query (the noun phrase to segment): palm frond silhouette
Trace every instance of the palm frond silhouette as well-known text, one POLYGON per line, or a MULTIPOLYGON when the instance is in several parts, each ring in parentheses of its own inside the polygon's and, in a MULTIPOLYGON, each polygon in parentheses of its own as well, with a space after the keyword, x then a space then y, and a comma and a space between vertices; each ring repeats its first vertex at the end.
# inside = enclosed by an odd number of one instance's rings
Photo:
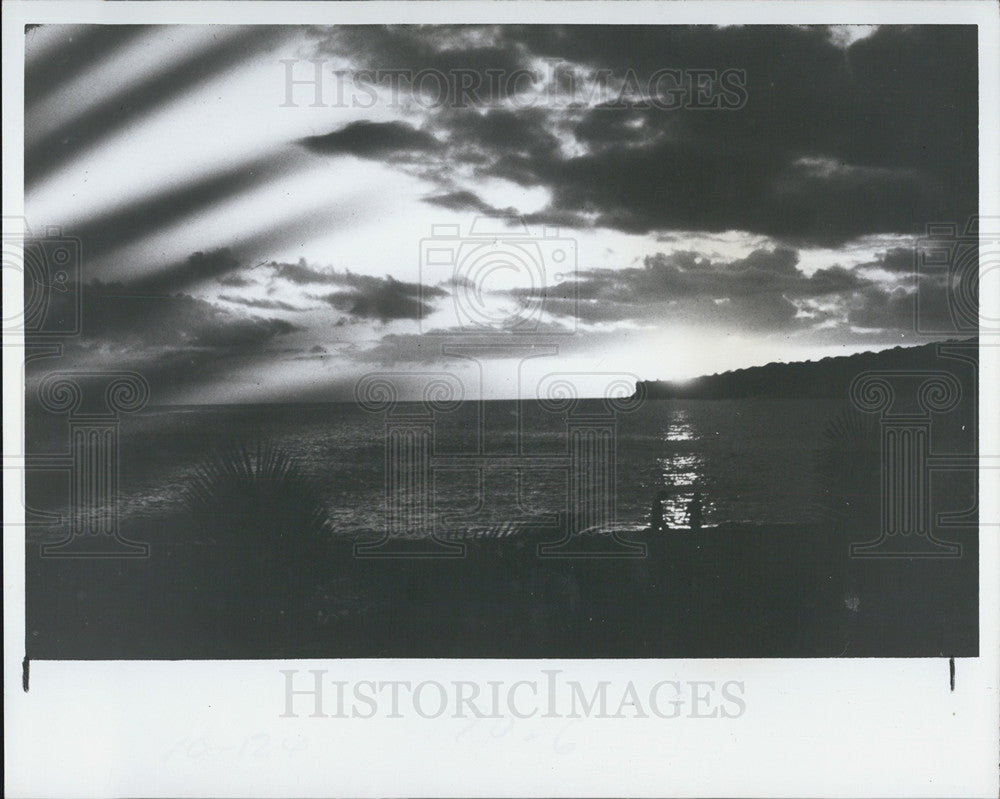
POLYGON ((257 544, 282 542, 294 551, 312 548, 326 537, 329 526, 327 507, 316 486, 293 457, 273 444, 259 442, 255 444, 231 444, 218 449, 198 466, 183 498, 186 508, 207 530, 217 544, 251 547, 257 544))

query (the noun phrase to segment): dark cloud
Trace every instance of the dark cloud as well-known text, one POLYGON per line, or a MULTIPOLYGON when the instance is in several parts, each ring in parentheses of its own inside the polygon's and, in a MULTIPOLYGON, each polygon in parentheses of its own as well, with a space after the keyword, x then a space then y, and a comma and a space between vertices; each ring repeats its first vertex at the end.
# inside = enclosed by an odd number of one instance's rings
POLYGON ((229 287, 247 287, 255 284, 255 281, 238 273, 231 273, 218 278, 218 284, 229 287))
MULTIPOLYGON (((136 291, 124 285, 94 282, 80 287, 82 306, 82 327, 80 335, 65 342, 60 368, 136 370, 149 382, 153 393, 153 402, 166 401, 173 392, 219 379, 242 362, 273 360, 275 341, 298 330, 286 320, 233 313, 203 300, 185 294, 159 295, 136 291)), ((40 359, 38 365, 29 367, 29 379, 33 379, 52 366, 40 359)))
POLYGON ((851 271, 838 267, 822 269, 807 277, 798 267, 798 253, 792 249, 779 248, 772 250, 758 249, 744 258, 731 261, 714 261, 695 252, 660 253, 644 258, 644 266, 622 269, 581 270, 576 281, 578 295, 584 299, 607 299, 641 303, 656 302, 694 296, 720 298, 742 295, 781 293, 807 297, 854 289, 866 285, 869 281, 851 271))
POLYGON ((481 213, 488 213, 495 210, 472 191, 462 190, 443 194, 430 195, 424 198, 425 202, 453 210, 474 210, 481 213))
POLYGON ((352 351, 350 355, 354 361, 390 366, 407 363, 424 365, 443 361, 440 339, 416 334, 390 334, 382 337, 374 346, 352 351))
POLYGON ((592 322, 647 320, 668 323, 726 324, 761 330, 799 326, 799 301, 829 298, 837 299, 867 290, 874 284, 856 271, 837 266, 819 270, 808 276, 798 268, 798 252, 785 248, 755 250, 744 258, 731 261, 714 260, 693 252, 660 253, 646 258, 641 268, 581 270, 574 280, 547 287, 541 292, 516 291, 517 296, 541 302, 549 312, 592 322))
POLYGON ((914 273, 916 261, 914 249, 910 248, 899 247, 887 250, 875 263, 862 265, 866 267, 879 268, 890 272, 899 273, 914 273))
POLYGON ((343 276, 335 272, 323 271, 308 265, 304 259, 294 264, 288 263, 271 262, 266 265, 272 270, 273 277, 283 279, 296 284, 337 284, 343 276))
POLYGON ((548 312, 592 323, 630 320, 663 324, 685 323, 702 327, 765 331, 795 331, 798 336, 825 330, 825 335, 857 340, 854 328, 881 334, 884 341, 894 336, 919 334, 958 335, 974 332, 955 310, 954 291, 939 275, 921 275, 909 280, 902 264, 912 265, 912 251, 896 247, 881 254, 878 259, 850 269, 837 265, 816 270, 808 276, 798 268, 798 252, 789 249, 757 250, 742 259, 727 261, 714 260, 692 252, 661 253, 645 258, 641 268, 581 270, 576 280, 549 287, 542 292, 517 294, 541 303, 548 312), (873 270, 888 271, 897 276, 881 280, 872 278, 873 270))
POLYGON ((195 331, 191 338, 192 345, 199 348, 207 348, 231 350, 245 350, 256 347, 280 335, 286 335, 296 330, 296 326, 282 319, 273 319, 250 318, 227 321, 221 324, 205 325, 195 331))
MULTIPOLYGON (((921 232, 929 221, 963 221, 977 211, 978 120, 977 35, 975 26, 887 26, 844 49, 824 26, 502 26, 469 27, 447 37, 444 29, 407 27, 351 30, 347 50, 363 65, 394 64, 403 68, 464 63, 483 70, 555 64, 560 92, 572 81, 584 101, 569 105, 540 101, 537 107, 502 108, 489 96, 477 107, 424 109, 442 147, 436 155, 417 164, 418 173, 438 180, 443 190, 426 199, 442 206, 447 200, 480 210, 467 194, 479 177, 501 177, 525 186, 549 188, 554 199, 544 213, 579 225, 595 225, 637 233, 740 230, 773 237, 795 246, 834 246, 867 234, 921 232), (638 100, 585 102, 597 79, 649 88, 651 78, 664 69, 734 71, 746 76, 745 102, 732 110, 665 110, 638 100)), ((686 73, 679 86, 690 93, 695 78, 686 73)))
POLYGON ((446 292, 438 287, 423 287, 417 284, 398 281, 391 277, 381 278, 348 274, 345 283, 348 287, 344 290, 330 293, 320 298, 334 308, 356 317, 379 320, 384 323, 392 320, 405 319, 418 320, 429 314, 434 309, 425 298, 446 296, 446 292))
MULTIPOLYGON (((469 366, 468 360, 449 351, 448 344, 460 343, 461 347, 475 353, 475 360, 501 360, 517 357, 516 353, 523 350, 529 344, 524 337, 510 331, 496 330, 489 337, 476 335, 465 328, 436 329, 429 334, 397 333, 383 335, 373 346, 356 348, 344 354, 356 362, 393 366, 405 364, 446 364, 460 368, 469 366)), ((566 335, 566 329, 557 324, 547 324, 538 326, 536 335, 531 336, 530 347, 558 349, 563 355, 576 342, 566 335)))
POLYGON ((559 140, 551 128, 553 116, 543 109, 491 109, 484 112, 474 109, 444 111, 437 115, 435 122, 438 128, 450 136, 452 147, 460 153, 465 148, 473 159, 477 151, 495 154, 499 152, 544 158, 553 156, 558 150, 559 140))
POLYGON ((346 270, 322 270, 310 265, 304 259, 294 264, 271 262, 266 265, 271 271, 272 278, 284 280, 301 285, 314 285, 337 286, 340 290, 313 297, 355 318, 376 320, 384 322, 401 319, 421 319, 433 310, 428 301, 446 296, 448 292, 439 286, 426 286, 416 283, 397 280, 391 276, 380 277, 359 274, 346 270))
POLYGON ((847 318, 850 325, 864 329, 906 334, 925 334, 954 337, 977 335, 978 299, 973 308, 962 302, 956 302, 956 297, 944 282, 928 276, 898 286, 874 286, 868 291, 854 297, 847 318))
POLYGON ((826 163, 798 160, 790 163, 776 150, 747 150, 735 142, 726 147, 707 140, 665 138, 643 147, 605 149, 573 158, 544 159, 519 156, 499 157, 491 167, 492 173, 526 186, 548 185, 554 193, 552 209, 597 212, 597 225, 635 233, 649 233, 670 230, 721 232, 734 229, 763 234, 797 244, 836 245, 859 236, 887 232, 916 232, 928 218, 942 218, 940 181, 908 169, 841 167, 827 168, 826 163))
MULTIPOLYGON (((545 58, 584 64, 593 69, 607 68, 620 76, 630 69, 643 81, 663 68, 741 69, 747 73, 747 104, 737 112, 666 114, 677 131, 753 149, 776 149, 793 158, 808 155, 824 156, 860 166, 913 167, 944 174, 950 170, 949 156, 960 156, 964 166, 975 159, 978 84, 975 26, 885 26, 845 50, 831 43, 828 29, 822 26, 753 26, 706 26, 531 26, 505 29, 509 38, 545 58)), ((654 107, 646 119, 663 118, 654 107)), ((596 108, 591 115, 607 112, 596 108)))
POLYGON ((423 200, 428 203, 453 210, 464 211, 474 211, 482 216, 512 217, 517 215, 517 210, 511 207, 499 209, 482 200, 478 195, 471 191, 463 190, 454 192, 427 196, 423 200))
POLYGON ((347 154, 370 158, 377 158, 399 153, 425 152, 437 149, 440 143, 431 135, 403 122, 388 122, 382 123, 362 121, 351 123, 338 130, 325 135, 308 137, 299 140, 300 144, 313 152, 325 154, 347 154))
POLYGON ((339 58, 347 57, 361 70, 395 71, 394 79, 404 90, 421 92, 429 103, 458 102, 457 92, 441 97, 442 91, 434 80, 428 80, 425 86, 420 85, 421 74, 453 76, 465 74, 479 97, 493 99, 508 97, 518 87, 505 80, 490 80, 488 70, 498 70, 505 75, 510 75, 527 66, 529 54, 505 35, 503 26, 448 25, 391 26, 350 25, 333 27, 319 27, 312 29, 317 55, 339 58))
MULTIPOLYGON (((127 282, 133 288, 146 290, 152 293, 167 293, 185 290, 205 280, 221 278, 228 285, 243 285, 252 278, 246 265, 255 261, 261 253, 287 246, 321 232, 327 233, 347 225, 350 219, 350 211, 323 203, 314 211, 302 213, 295 218, 278 220, 265 219, 255 228, 243 235, 232 237, 230 246, 192 254, 183 261, 168 263, 162 266, 152 266, 136 273, 127 282)), ((84 264, 86 278, 107 279, 100 266, 95 267, 88 258, 84 264)))
POLYGON ((788 293, 801 297, 820 297, 867 289, 872 284, 870 280, 860 275, 858 269, 847 269, 841 266, 834 266, 818 270, 810 277, 804 281, 802 288, 790 288, 788 293))
POLYGON ((631 147, 643 144, 649 144, 666 134, 669 128, 669 121, 662 118, 658 120, 643 109, 629 107, 622 109, 603 106, 583 115, 582 119, 573 126, 572 131, 576 139, 594 149, 631 147))
POLYGON ((155 272, 138 276, 128 282, 129 288, 136 292, 152 294, 169 294, 206 280, 228 275, 234 272, 240 267, 240 263, 228 247, 206 252, 195 252, 182 262, 173 264, 155 272))
POLYGON ((267 342, 275 336, 292 332, 296 327, 283 320, 237 315, 203 300, 186 294, 156 295, 120 284, 105 284, 96 282, 82 286, 81 340, 85 345, 127 349, 225 347, 248 346, 267 342))
POLYGON ((848 315, 849 324, 867 329, 911 329, 914 325, 915 293, 902 287, 888 290, 878 289, 867 294, 856 307, 851 309, 848 315))
POLYGON ((500 218, 510 220, 509 227, 520 232, 526 229, 525 225, 545 225, 566 228, 581 228, 589 223, 580 215, 566 211, 548 210, 527 214, 519 214, 515 207, 498 208, 486 202, 474 192, 466 190, 429 195, 423 198, 424 202, 457 211, 471 211, 480 216, 500 218))

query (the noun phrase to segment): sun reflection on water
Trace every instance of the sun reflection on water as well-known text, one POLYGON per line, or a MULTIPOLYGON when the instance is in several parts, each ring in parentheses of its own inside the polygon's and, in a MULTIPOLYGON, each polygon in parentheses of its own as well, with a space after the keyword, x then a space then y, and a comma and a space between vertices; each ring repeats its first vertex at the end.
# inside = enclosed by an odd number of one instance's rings
POLYGON ((695 431, 689 421, 689 415, 687 411, 682 409, 678 409, 671 414, 671 419, 664 434, 664 441, 673 442, 682 442, 693 441, 696 437, 695 431))
MULTIPOLYGON (((669 526, 687 526, 688 506, 695 491, 700 491, 704 494, 704 487, 706 471, 706 458, 701 454, 686 452, 678 452, 658 458, 660 476, 666 497, 662 502, 664 518, 669 526)), ((706 523, 711 517, 712 503, 706 499, 703 503, 703 519, 706 523)))

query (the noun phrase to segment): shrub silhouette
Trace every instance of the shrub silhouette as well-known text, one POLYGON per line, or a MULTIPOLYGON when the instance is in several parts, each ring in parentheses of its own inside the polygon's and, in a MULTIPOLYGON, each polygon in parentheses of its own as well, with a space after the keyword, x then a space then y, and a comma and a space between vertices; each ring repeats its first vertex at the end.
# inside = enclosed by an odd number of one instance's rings
POLYGON ((185 503, 189 511, 199 515, 212 517, 212 528, 217 538, 236 535, 248 543, 246 536, 253 534, 263 537, 292 535, 301 540, 317 540, 325 537, 328 529, 327 509, 314 484, 304 473, 294 458, 273 444, 259 443, 252 447, 236 445, 219 450, 197 467, 195 477, 185 494, 185 503))
POLYGON ((248 623, 258 626, 262 634, 278 632, 275 625, 290 633, 289 627, 311 606, 310 598, 321 591, 329 573, 330 543, 328 513, 320 493, 292 456, 271 444, 231 445, 217 451, 200 464, 184 496, 184 504, 198 536, 208 544, 200 564, 191 564, 192 569, 204 568, 200 578, 204 596, 217 611, 219 627, 234 630, 248 623))

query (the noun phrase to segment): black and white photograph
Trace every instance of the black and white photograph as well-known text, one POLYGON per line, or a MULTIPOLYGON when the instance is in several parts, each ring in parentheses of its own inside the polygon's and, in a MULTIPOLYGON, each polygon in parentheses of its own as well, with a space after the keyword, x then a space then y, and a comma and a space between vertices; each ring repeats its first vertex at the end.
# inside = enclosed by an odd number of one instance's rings
MULTIPOLYGON (((225 22, 157 15, 172 3, 111 3, 83 21, 19 9, 20 74, 4 75, 5 174, 13 161, 24 192, 3 201, 5 550, 23 553, 23 637, 10 678, 28 703, 48 662, 87 669, 112 661, 273 661, 268 717, 395 715, 399 700, 424 720, 429 704, 482 718, 529 718, 565 687, 573 719, 627 712, 637 718, 738 718, 753 710, 752 676, 715 681, 598 690, 536 670, 529 690, 472 676, 468 686, 401 697, 377 681, 321 684, 346 662, 561 663, 759 659, 935 662, 933 693, 945 702, 984 656, 995 694, 995 628, 996 506, 995 393, 1000 225, 993 174, 984 173, 986 95, 983 48, 995 54, 996 6, 974 2, 924 20, 818 21, 713 13, 691 23, 664 3, 592 23, 570 3, 451 21, 443 4, 370 4, 386 11, 284 14, 276 4, 233 3, 225 22)), ((969 772, 971 790, 996 791, 995 758, 969 772)), ((456 789, 425 781, 409 795, 445 795, 456 789)), ((925 789, 952 795, 960 784, 944 780, 925 789)), ((290 758, 289 738, 269 744, 290 758)), ((651 781, 651 794, 680 790, 651 781)))

